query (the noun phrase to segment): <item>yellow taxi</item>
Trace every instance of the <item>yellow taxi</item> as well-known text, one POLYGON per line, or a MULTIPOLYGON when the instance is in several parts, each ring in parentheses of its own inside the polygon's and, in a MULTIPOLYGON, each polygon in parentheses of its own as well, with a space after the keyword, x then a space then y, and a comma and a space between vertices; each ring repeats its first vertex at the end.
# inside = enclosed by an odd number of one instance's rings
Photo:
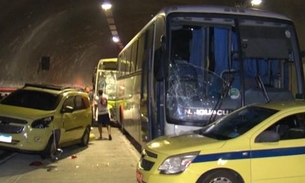
POLYGON ((79 90, 74 88, 49 85, 35 84, 26 84, 21 88, 16 90, 0 100, 0 149, 8 149, 14 151, 30 153, 39 153, 43 159, 48 158, 52 158, 61 147, 67 146, 73 144, 78 144, 82 146, 87 146, 90 139, 90 133, 92 117, 92 111, 89 100, 88 94, 79 90))
POLYGON ((163 136, 153 140, 146 145, 142 152, 137 167, 136 178, 139 183, 164 183, 168 182, 177 183, 272 183, 305 182, 305 102, 296 101, 294 102, 283 102, 263 104, 251 105, 241 108, 201 129, 176 136, 163 136))

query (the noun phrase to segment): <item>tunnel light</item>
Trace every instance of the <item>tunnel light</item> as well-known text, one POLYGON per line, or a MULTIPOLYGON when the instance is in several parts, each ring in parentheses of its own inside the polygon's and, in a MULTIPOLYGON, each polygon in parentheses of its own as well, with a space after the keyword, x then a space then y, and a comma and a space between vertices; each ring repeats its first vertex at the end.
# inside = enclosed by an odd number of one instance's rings
POLYGON ((263 0, 239 0, 235 1, 235 7, 240 8, 248 8, 254 6, 260 6, 263 0))
POLYGON ((118 37, 117 36, 113 36, 112 38, 113 42, 118 43, 120 41, 118 37))
POLYGON ((104 9, 106 11, 110 9, 111 9, 112 5, 110 2, 105 1, 101 6, 103 10, 104 9))
POLYGON ((252 0, 251 2, 252 6, 257 6, 261 4, 262 2, 262 0, 252 0))

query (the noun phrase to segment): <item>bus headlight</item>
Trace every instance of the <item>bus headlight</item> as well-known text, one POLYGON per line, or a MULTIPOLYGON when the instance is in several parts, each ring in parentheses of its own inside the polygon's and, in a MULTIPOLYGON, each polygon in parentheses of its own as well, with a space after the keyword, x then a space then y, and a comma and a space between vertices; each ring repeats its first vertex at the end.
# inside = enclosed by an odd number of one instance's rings
POLYGON ((183 172, 190 164, 198 154, 200 152, 195 152, 191 153, 185 154, 173 156, 166 159, 163 162, 160 166, 159 169, 161 174, 178 174, 183 172))

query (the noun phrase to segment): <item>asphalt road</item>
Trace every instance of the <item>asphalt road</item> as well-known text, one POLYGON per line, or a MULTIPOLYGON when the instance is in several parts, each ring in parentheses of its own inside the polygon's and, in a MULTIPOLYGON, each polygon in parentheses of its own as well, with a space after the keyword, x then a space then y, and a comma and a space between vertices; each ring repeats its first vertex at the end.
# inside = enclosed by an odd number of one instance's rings
POLYGON ((18 154, 18 153, 13 152, 9 151, 0 150, 0 165, 5 162, 11 158, 12 158, 18 154))
MULTIPOLYGON (((136 165, 140 157, 139 153, 125 136, 116 128, 112 128, 112 134, 113 140, 109 141, 108 139, 98 140, 93 139, 87 148, 81 148, 76 145, 67 148, 63 148, 64 152, 59 160, 54 162, 49 160, 41 160, 39 155, 34 155, 18 153, 13 153, 1 152, 0 175, 0 183, 38 183, 36 182, 50 183, 56 182, 57 183, 95 183, 99 182, 108 183, 136 183, 136 165)), ((97 130, 95 127, 92 132, 97 136, 97 130)), ((106 137, 106 129, 104 129, 104 133, 106 137)))

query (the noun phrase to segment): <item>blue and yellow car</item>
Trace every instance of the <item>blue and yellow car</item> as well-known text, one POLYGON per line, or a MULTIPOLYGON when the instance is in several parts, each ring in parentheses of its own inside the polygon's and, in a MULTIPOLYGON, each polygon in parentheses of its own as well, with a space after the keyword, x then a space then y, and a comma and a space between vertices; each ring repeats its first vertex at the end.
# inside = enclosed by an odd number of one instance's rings
POLYGON ((283 102, 251 105, 241 108, 201 129, 187 133, 175 136, 162 136, 148 143, 143 150, 141 154, 141 158, 138 163, 136 176, 139 183, 163 183, 167 182, 182 183, 274 183, 301 182, 305 182, 305 102, 295 101, 297 102, 283 102))

